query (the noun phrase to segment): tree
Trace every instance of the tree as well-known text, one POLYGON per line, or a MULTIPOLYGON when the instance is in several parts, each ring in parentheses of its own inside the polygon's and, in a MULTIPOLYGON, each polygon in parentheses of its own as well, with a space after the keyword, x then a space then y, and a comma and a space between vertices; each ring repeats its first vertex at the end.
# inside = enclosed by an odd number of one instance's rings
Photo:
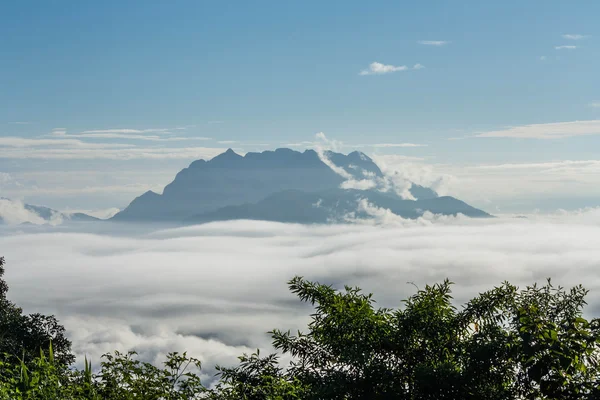
POLYGON ((40 314, 23 314, 22 309, 7 299, 8 285, 3 279, 5 260, 0 256, 0 354, 8 354, 12 356, 21 357, 27 362, 39 356, 41 349, 48 349, 51 342, 54 348, 54 355, 58 365, 68 366, 75 360, 71 350, 71 342, 67 339, 64 328, 54 316, 48 316, 40 314))
POLYGON ((507 283, 479 295, 459 309, 452 305, 451 282, 427 286, 405 301, 402 309, 375 308, 372 296, 364 294, 357 288, 346 287, 344 291, 296 277, 289 282, 290 289, 302 300, 316 306, 306 333, 299 332, 295 335, 277 330, 272 332, 274 348, 294 358, 283 376, 289 383, 301 381, 307 399, 515 399, 594 399, 599 397, 600 377, 598 358, 600 335, 598 319, 588 321, 581 316, 586 292, 580 285, 568 291, 553 287, 550 281, 542 288, 535 285, 521 290, 507 283))

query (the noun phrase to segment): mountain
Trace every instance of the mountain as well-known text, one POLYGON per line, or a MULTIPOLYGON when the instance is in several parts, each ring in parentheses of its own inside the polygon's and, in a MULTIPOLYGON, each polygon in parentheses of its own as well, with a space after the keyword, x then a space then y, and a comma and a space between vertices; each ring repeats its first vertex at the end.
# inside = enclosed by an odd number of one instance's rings
POLYGON ((6 223, 5 219, 16 221, 23 221, 19 224, 34 225, 42 223, 52 223, 56 221, 86 222, 99 221, 99 219, 83 213, 64 213, 47 207, 20 203, 4 197, 0 197, 0 201, 2 201, 9 206, 0 208, 0 224, 6 223), (4 219, 2 213, 12 213, 12 218, 8 218, 7 214, 4 219))
POLYGON ((24 208, 35 213, 44 219, 44 220, 49 221, 53 218, 59 217, 70 221, 79 222, 86 222, 99 221, 100 219, 80 212, 74 213, 68 213, 57 211, 47 207, 34 205, 24 204, 24 208))
POLYGON ((358 203, 365 199, 374 206, 388 209, 402 217, 417 218, 425 211, 447 215, 460 213, 473 217, 488 217, 488 214, 452 197, 440 197, 432 189, 413 184, 408 191, 416 200, 403 199, 373 160, 363 153, 356 151, 346 155, 333 152, 326 152, 320 156, 315 150, 301 152, 282 148, 274 151, 252 152, 242 156, 230 149, 208 161, 198 159, 178 173, 173 181, 165 187, 162 194, 149 191, 133 200, 126 208, 113 217, 112 221, 147 222, 166 221, 192 223, 237 219, 254 219, 306 223, 323 223, 331 221, 343 221, 346 215, 357 210, 358 203))

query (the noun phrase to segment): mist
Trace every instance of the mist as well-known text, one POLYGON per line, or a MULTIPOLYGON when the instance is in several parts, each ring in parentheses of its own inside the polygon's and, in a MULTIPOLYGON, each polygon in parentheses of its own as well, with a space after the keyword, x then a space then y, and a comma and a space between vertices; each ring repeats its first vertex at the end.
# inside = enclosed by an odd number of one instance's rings
POLYGON ((506 280, 522 286, 552 278, 554 283, 569 286, 581 283, 591 290, 587 312, 597 316, 600 305, 598 269, 600 256, 597 240, 600 235, 600 213, 596 208, 575 213, 562 212, 549 216, 532 216, 528 219, 502 218, 487 220, 430 217, 417 220, 385 219, 379 224, 363 224, 316 226, 247 221, 221 222, 182 228, 129 230, 116 235, 106 224, 104 230, 92 233, 73 230, 7 231, 0 237, 0 253, 7 258, 6 279, 10 288, 9 297, 27 311, 55 314, 66 327, 79 363, 85 356, 97 361, 104 352, 136 350, 144 360, 159 362, 168 351, 184 351, 203 360, 208 380, 214 375, 213 365, 234 365, 237 355, 257 349, 270 350, 269 329, 303 329, 311 309, 288 292, 286 282, 296 274, 341 288, 345 285, 356 285, 374 294, 379 306, 397 307, 418 288, 450 278, 454 283, 454 296, 457 304, 506 280))

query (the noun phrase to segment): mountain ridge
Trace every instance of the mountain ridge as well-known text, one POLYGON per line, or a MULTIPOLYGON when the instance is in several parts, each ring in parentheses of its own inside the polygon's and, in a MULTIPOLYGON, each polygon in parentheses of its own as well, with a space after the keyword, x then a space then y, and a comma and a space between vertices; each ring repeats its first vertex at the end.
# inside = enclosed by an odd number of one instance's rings
POLYGON ((209 160, 197 160, 177 173, 173 181, 166 185, 161 194, 152 191, 148 191, 134 199, 126 208, 112 217, 112 221, 135 222, 178 221, 183 223, 206 222, 213 220, 240 219, 263 219, 276 221, 315 222, 343 221, 342 215, 352 212, 359 200, 365 198, 377 207, 384 207, 405 218, 418 218, 425 210, 448 215, 460 213, 474 217, 486 217, 490 215, 450 196, 440 197, 434 190, 411 183, 407 195, 413 199, 402 198, 374 161, 365 154, 357 151, 345 154, 330 151, 320 152, 310 149, 301 152, 285 148, 260 152, 251 152, 241 155, 230 149, 209 160), (323 210, 315 210, 310 203, 320 198, 337 207, 330 208, 332 215, 323 210), (362 185, 368 190, 356 190, 362 185))

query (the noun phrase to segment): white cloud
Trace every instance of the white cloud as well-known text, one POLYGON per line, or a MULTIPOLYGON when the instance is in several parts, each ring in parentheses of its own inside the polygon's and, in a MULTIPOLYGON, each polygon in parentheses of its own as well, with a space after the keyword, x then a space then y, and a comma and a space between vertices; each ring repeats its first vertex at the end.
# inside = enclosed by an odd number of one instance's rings
POLYGON ((600 134, 600 120, 586 120, 584 121, 574 121, 550 123, 534 124, 512 127, 500 130, 486 132, 475 135, 477 137, 500 137, 523 138, 548 139, 561 138, 575 136, 596 135, 600 134))
POLYGON ((577 48, 577 46, 573 45, 558 45, 560 46, 555 46, 555 49, 558 50, 564 50, 562 49, 572 50, 577 48))
POLYGON ((0 221, 12 225, 16 225, 24 223, 30 223, 36 225, 42 225, 48 223, 55 225, 62 223, 62 219, 59 213, 53 216, 50 221, 46 221, 36 213, 30 210, 26 209, 23 203, 17 200, 15 200, 0 198, 0 221))
POLYGON ((334 164, 327 156, 326 151, 331 150, 336 152, 340 144, 340 143, 334 140, 329 140, 323 132, 320 132, 315 135, 317 141, 314 143, 315 150, 322 162, 326 164, 329 167, 336 173, 348 181, 353 179, 352 175, 342 168, 334 164))
POLYGON ((540 58, 538 58, 542 61, 544 61, 548 58, 545 56, 540 56, 540 58))
MULTIPOLYGON (((9 149, 0 147, 0 158, 15 159, 60 159, 64 160, 85 159, 102 159, 123 160, 146 159, 188 159, 211 158, 227 150, 222 148, 196 147, 174 148, 160 148, 152 147, 148 148, 110 144, 95 144, 85 143, 75 148, 27 148, 23 146, 16 149, 13 148, 9 149)), ((2 138, 0 138, 0 146, 2 146, 2 138)))
POLYGON ((425 68, 425 66, 421 64, 418 63, 414 65, 413 68, 414 69, 416 70, 425 68))
POLYGON ((239 143, 238 141, 234 140, 222 140, 224 141, 219 141, 216 143, 223 144, 234 144, 239 143))
POLYGON ((102 209, 98 210, 93 210, 81 209, 75 210, 71 209, 63 210, 62 212, 67 215, 71 215, 75 213, 82 213, 101 219, 108 219, 116 214, 121 210, 118 208, 113 207, 113 208, 102 209))
POLYGON ((433 46, 442 46, 446 45, 450 43, 449 41, 433 40, 421 40, 417 42, 420 43, 418 44, 433 46))
POLYGON ((372 292, 380 307, 398 307, 401 300, 414 293, 414 287, 405 283, 410 280, 420 287, 449 278, 456 283, 452 292, 458 304, 506 280, 521 286, 553 277, 553 283, 568 286, 582 283, 590 290, 588 312, 597 316, 600 309, 600 282, 597 272, 600 254, 596 239, 600 236, 600 209, 591 209, 572 214, 560 213, 550 218, 474 220, 457 217, 442 219, 427 214, 417 221, 400 220, 380 209, 372 209, 367 202, 362 209, 379 217, 379 226, 306 226, 248 221, 225 222, 164 231, 134 236, 65 232, 32 234, 0 235, 0 248, 7 260, 6 279, 11 289, 10 298, 24 307, 25 312, 55 313, 66 326, 80 362, 86 354, 96 365, 102 352, 137 349, 145 360, 155 361, 167 352, 188 350, 189 354, 201 358, 208 377, 213 364, 233 365, 238 354, 258 348, 270 351, 270 338, 265 332, 271 329, 304 329, 312 310, 288 292, 285 282, 296 274, 339 287, 344 284, 357 285, 372 292))
POLYGON ((588 37, 586 36, 588 35, 574 34, 564 34, 561 36, 565 39, 574 40, 580 40, 588 37))
POLYGON ((342 183, 340 187, 344 189, 367 190, 376 188, 377 184, 374 180, 370 179, 363 179, 359 180, 351 179, 342 183))
POLYGON ((16 122, 11 122, 8 124, 19 125, 28 125, 32 124, 32 122, 24 121, 14 121, 16 122))
POLYGON ((549 171, 556 171, 557 169, 579 167, 594 167, 595 171, 600 172, 600 160, 582 160, 578 161, 564 160, 564 161, 533 163, 516 163, 489 165, 482 165, 474 167, 474 168, 490 170, 504 170, 508 169, 515 170, 524 170, 537 169, 549 171))
POLYGON ((397 155, 373 155, 372 157, 388 178, 394 178, 400 182, 409 181, 432 188, 442 195, 451 195, 490 212, 498 212, 493 208, 497 205, 516 211, 530 211, 537 207, 542 207, 546 210, 573 206, 596 205, 600 196, 600 160, 561 160, 546 162, 495 164, 448 164, 436 163, 424 158, 420 159, 397 155))
POLYGON ((369 65, 369 68, 364 70, 360 72, 360 75, 379 75, 391 73, 399 71, 403 71, 408 69, 408 67, 404 65, 402 66, 386 65, 378 62, 374 62, 369 65))
POLYGON ((593 108, 600 108, 600 102, 593 102, 589 103, 589 106, 593 108))

